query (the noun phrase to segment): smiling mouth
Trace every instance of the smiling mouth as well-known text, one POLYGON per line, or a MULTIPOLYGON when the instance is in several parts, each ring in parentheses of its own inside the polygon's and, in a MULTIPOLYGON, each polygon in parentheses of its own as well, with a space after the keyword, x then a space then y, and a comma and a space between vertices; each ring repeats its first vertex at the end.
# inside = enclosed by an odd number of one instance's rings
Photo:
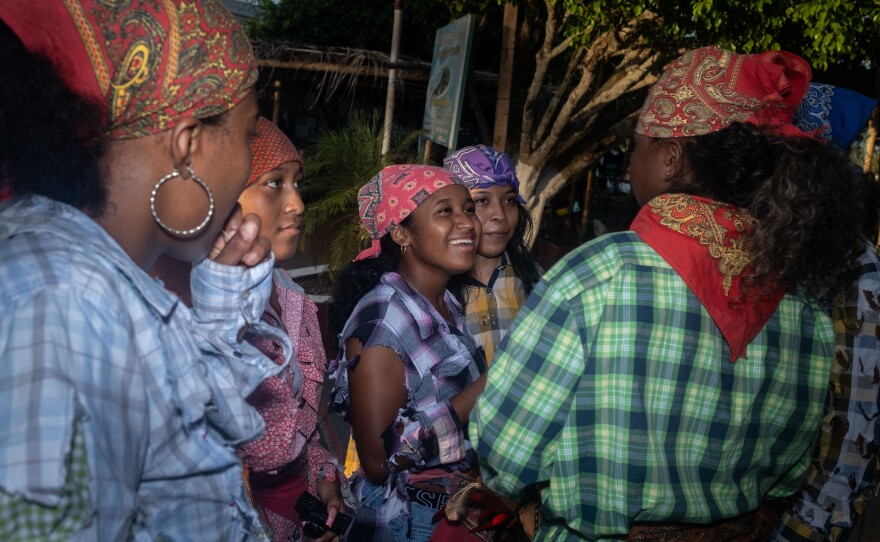
POLYGON ((450 242, 450 244, 458 246, 461 245, 468 245, 472 246, 474 244, 474 240, 472 239, 455 239, 450 242))

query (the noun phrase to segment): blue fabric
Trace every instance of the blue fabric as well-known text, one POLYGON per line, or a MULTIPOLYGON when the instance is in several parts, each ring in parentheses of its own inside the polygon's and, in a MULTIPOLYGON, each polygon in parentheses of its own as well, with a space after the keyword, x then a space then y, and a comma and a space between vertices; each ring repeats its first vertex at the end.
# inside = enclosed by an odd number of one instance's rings
MULTIPOLYGON (((252 269, 224 266, 206 260, 195 267, 191 278, 194 306, 192 311, 135 264, 98 224, 72 207, 38 196, 9 201, 0 208, 0 363, 0 494, 20 505, 46 511, 63 510, 73 434, 82 428, 88 464, 88 496, 94 515, 82 524, 75 540, 243 540, 260 528, 244 496, 241 468, 233 447, 258 436, 264 423, 244 398, 265 378, 283 369, 237 338, 244 327, 271 335, 273 330, 259 320, 271 290, 272 259, 252 269)), ((275 338, 291 353, 290 341, 280 332, 275 338)), ((36 538, 50 539, 48 532, 36 538)))
POLYGON ((795 114, 794 124, 805 132, 816 132, 816 136, 823 140, 830 141, 844 149, 848 149, 865 126, 877 102, 873 99, 847 89, 826 84, 813 83, 795 114))

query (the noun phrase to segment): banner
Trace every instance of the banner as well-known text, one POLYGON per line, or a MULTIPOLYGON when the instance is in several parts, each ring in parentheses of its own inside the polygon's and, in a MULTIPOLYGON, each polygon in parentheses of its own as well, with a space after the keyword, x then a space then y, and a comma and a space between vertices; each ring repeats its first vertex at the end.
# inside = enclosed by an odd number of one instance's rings
POLYGON ((475 15, 469 14, 437 30, 432 63, 432 67, 427 90, 425 112, 423 120, 422 137, 447 148, 450 154, 456 147, 475 22, 475 15))

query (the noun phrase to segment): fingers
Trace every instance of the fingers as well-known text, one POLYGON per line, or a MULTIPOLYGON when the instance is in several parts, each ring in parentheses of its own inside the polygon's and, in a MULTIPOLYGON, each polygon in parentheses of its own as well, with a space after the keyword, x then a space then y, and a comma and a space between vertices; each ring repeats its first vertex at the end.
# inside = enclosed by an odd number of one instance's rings
POLYGON ((254 214, 248 214, 242 221, 234 220, 235 215, 240 215, 240 210, 227 222, 227 226, 215 242, 216 255, 212 250, 212 259, 218 263, 225 265, 237 265, 254 266, 266 260, 269 256, 271 245, 268 239, 259 236, 261 224, 260 217, 254 214))
POLYGON ((238 230, 243 222, 243 218, 240 205, 236 204, 227 221, 220 233, 215 240, 211 250, 208 256, 208 259, 215 260, 238 230))
POLYGON ((328 513, 328 517, 325 525, 329 528, 331 527, 335 519, 338 512, 338 505, 334 503, 327 506, 328 513))

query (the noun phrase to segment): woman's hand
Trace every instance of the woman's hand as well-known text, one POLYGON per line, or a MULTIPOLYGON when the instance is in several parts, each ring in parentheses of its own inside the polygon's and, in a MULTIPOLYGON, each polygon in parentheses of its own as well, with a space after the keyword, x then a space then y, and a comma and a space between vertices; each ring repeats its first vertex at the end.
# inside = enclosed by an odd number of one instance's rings
POLYGON ((252 214, 242 217, 240 205, 236 206, 220 234, 215 241, 208 258, 224 265, 243 265, 247 267, 252 267, 265 261, 269 256, 271 249, 270 241, 266 238, 259 236, 261 225, 261 221, 258 215, 252 214))
POLYGON ((329 529, 338 513, 345 512, 345 508, 340 489, 338 483, 334 481, 317 481, 316 488, 317 497, 326 505, 328 513, 328 518, 326 524, 327 530, 321 538, 316 539, 316 542, 324 542, 339 541, 339 536, 329 529))

